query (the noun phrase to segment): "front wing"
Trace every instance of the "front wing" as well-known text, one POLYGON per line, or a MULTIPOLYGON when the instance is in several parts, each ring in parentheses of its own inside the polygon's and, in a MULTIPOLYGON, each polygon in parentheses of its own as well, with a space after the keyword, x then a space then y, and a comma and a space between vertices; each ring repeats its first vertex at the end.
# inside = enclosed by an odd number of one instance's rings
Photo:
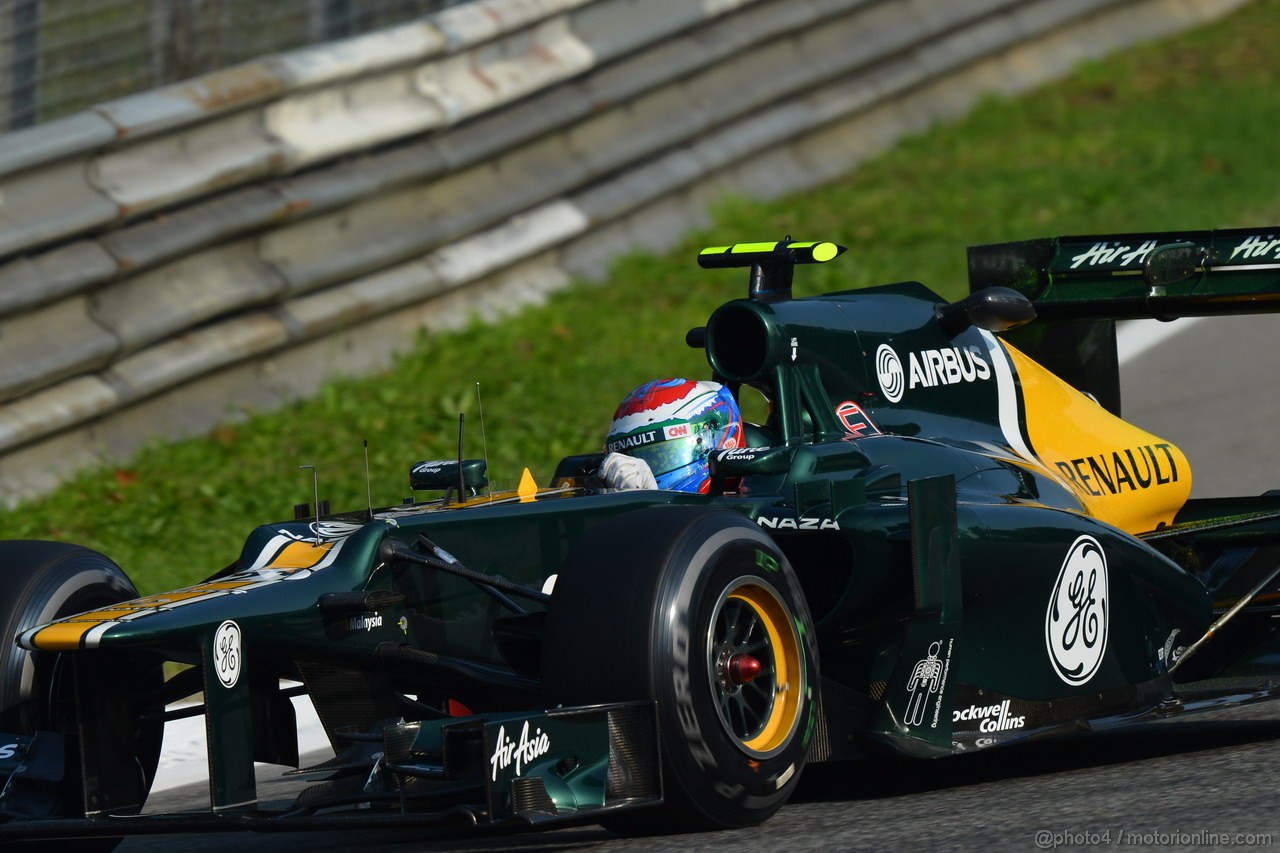
MULTIPOLYGON (((310 770, 328 776, 303 791, 285 808, 267 809, 254 803, 240 809, 161 814, 125 815, 101 814, 83 818, 14 819, 0 825, 0 841, 226 831, 307 831, 340 828, 387 828, 437 825, 515 827, 598 820, 603 814, 661 804, 662 787, 654 702, 637 702, 393 724, 386 726, 371 770, 345 774, 340 759, 310 770)), ((9 776, 8 787, 49 785, 50 758, 64 748, 59 735, 50 732, 22 738, 0 735, 0 739, 17 744, 13 755, 0 759, 0 773, 9 776)))

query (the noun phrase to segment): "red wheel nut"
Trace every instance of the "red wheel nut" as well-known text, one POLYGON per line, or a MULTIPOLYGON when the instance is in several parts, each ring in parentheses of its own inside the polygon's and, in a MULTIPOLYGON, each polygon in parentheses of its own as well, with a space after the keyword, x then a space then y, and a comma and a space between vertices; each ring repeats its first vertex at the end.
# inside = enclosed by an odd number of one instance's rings
POLYGON ((734 684, 740 684, 749 683, 759 676, 762 669, 760 662, 753 657, 745 654, 734 654, 728 659, 727 666, 729 680, 734 684))

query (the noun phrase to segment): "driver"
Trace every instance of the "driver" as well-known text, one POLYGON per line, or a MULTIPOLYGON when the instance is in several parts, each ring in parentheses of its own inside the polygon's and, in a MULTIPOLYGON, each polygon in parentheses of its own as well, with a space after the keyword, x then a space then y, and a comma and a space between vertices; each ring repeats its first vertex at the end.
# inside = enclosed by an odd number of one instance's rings
POLYGON ((718 382, 668 378, 648 382, 632 390, 618 406, 604 444, 608 453, 599 469, 599 475, 608 487, 616 489, 657 488, 704 494, 709 491, 710 481, 708 458, 713 451, 740 447, 744 430, 741 415, 730 390, 718 382))

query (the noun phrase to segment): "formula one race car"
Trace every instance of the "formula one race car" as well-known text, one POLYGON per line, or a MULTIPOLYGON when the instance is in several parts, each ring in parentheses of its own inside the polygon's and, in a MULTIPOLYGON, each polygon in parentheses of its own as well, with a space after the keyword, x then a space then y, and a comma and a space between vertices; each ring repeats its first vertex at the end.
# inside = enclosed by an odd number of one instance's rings
POLYGON ((81 546, 29 541, 0 543, 6 595, 0 618, 8 645, 0 672, 0 839, 108 838, 131 833, 476 823, 523 826, 575 820, 633 833, 741 826, 762 822, 789 798, 805 765, 883 752, 928 758, 1008 745, 1024 739, 1274 697, 1280 647, 1274 603, 1280 566, 1280 495, 1190 501, 1191 465, 1176 447, 1120 419, 1113 320, 1277 309, 1280 239, 1256 230, 1049 239, 970 249, 971 295, 949 304, 916 282, 793 299, 794 265, 830 261, 844 249, 829 242, 750 243, 703 250, 701 266, 750 268, 750 294, 721 306, 686 341, 705 350, 713 376, 737 395, 752 387, 768 401, 768 417, 746 426, 743 444, 714 454, 708 494, 602 488, 599 453, 565 458, 544 490, 527 475, 515 493, 488 493, 484 461, 460 459, 413 465, 410 485, 444 496, 336 515, 308 502, 290 520, 254 529, 234 563, 194 587, 140 598, 114 562, 81 546), (209 810, 160 816, 143 812, 167 719, 203 712, 209 740, 209 810), (299 764, 292 695, 309 694, 335 750, 333 759, 301 771, 316 781, 281 809, 258 804, 253 763, 299 764), (174 704, 193 693, 204 697, 194 709, 174 704))

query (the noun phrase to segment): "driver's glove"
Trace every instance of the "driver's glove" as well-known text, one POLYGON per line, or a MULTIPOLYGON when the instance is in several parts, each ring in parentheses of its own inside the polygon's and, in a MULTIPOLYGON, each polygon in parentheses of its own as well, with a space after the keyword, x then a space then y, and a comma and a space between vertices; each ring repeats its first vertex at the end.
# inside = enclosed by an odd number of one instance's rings
POLYGON ((598 476, 609 490, 649 489, 658 489, 657 484, 649 465, 642 459, 615 452, 611 452, 605 457, 598 470, 598 476))

